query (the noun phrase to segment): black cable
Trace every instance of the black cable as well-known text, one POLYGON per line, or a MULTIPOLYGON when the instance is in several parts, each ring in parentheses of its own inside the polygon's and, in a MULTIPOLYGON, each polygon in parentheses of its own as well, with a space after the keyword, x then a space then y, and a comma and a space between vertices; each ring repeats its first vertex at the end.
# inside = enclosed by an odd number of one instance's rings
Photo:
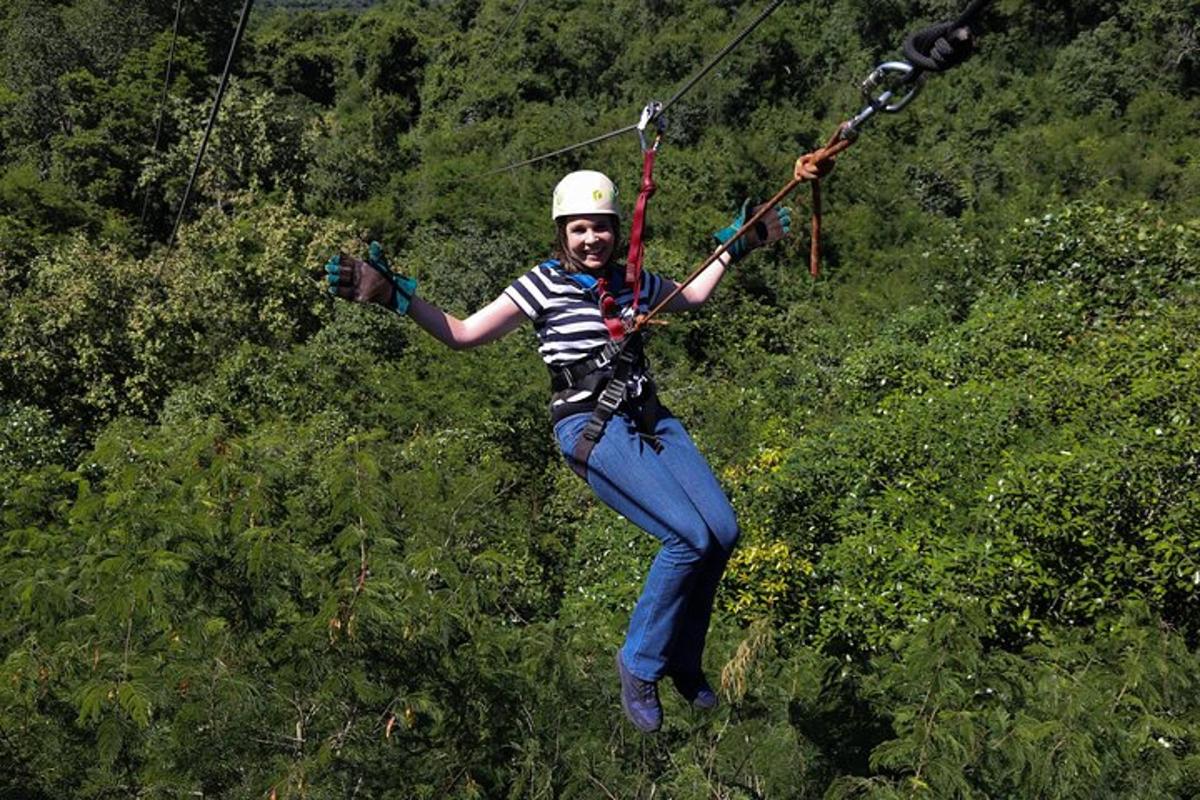
POLYGON ((955 27, 961 27, 969 25, 983 8, 991 0, 973 0, 955 22, 955 27))
POLYGON ((767 19, 785 0, 774 0, 771 4, 748 26, 730 42, 700 70, 679 88, 672 97, 663 104, 660 114, 679 99, 737 46, 760 24, 767 19))
POLYGON ((989 0, 973 0, 956 20, 937 23, 915 32, 906 37, 902 47, 905 59, 916 68, 909 76, 907 82, 912 84, 925 72, 942 72, 957 66, 970 57, 974 47, 974 41, 970 25, 989 0))
POLYGON ((516 163, 482 173, 480 177, 493 175, 511 171, 540 161, 545 160, 594 144, 637 130, 637 124, 632 124, 623 128, 611 131, 591 139, 516 163))
POLYGON ((516 23, 529 1, 530 0, 522 0, 520 4, 502 33, 495 41, 491 49, 484 60, 485 64, 493 58, 496 52, 516 23))
MULTIPOLYGON (((167 97, 173 69, 173 63, 176 47, 183 0, 177 0, 175 15, 164 80, 159 102, 155 136, 151 151, 157 154, 160 143, 167 97)), ((139 223, 144 226, 149 202, 149 188, 146 186, 139 223)))
MULTIPOLYGON (((686 81, 662 106, 656 117, 661 115, 669 106, 678 100, 685 94, 748 36, 751 32, 774 12, 785 0, 773 0, 763 12, 720 51, 701 69, 686 81)), ((489 176, 515 170, 521 167, 551 158, 637 130, 638 124, 633 124, 572 145, 541 155, 482 173, 478 177, 489 176)))
POLYGON ((253 0, 245 0, 227 59, 209 116, 204 135, 191 172, 170 237, 167 243, 167 254, 172 249, 208 144, 214 126, 221 101, 228 84, 233 62, 238 46, 243 35, 253 2, 253 0))

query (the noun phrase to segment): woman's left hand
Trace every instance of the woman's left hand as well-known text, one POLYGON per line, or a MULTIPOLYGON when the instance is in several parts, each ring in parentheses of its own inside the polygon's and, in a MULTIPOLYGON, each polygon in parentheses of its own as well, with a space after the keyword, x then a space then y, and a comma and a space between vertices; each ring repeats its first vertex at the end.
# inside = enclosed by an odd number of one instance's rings
MULTIPOLYGON (((782 238, 790 232, 790 211, 787 207, 776 205, 767 210, 758 221, 730 246, 728 252, 734 261, 739 260, 751 251, 782 238)), ((763 206, 749 208, 750 201, 746 199, 739 213, 728 226, 714 233, 714 237, 722 244, 728 242, 743 225, 748 217, 753 218, 763 206)))

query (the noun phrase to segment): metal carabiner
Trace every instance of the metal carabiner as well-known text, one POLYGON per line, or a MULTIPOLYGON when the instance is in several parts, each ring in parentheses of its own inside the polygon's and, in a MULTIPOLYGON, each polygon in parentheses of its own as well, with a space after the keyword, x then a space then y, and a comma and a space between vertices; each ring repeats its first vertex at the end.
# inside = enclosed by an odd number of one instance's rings
POLYGON ((861 84, 861 91, 867 103, 863 110, 842 127, 841 138, 852 139, 858 136, 860 126, 877 113, 896 113, 904 109, 919 93, 923 87, 925 75, 911 64, 903 61, 889 61, 878 65, 861 84), (906 87, 907 91, 896 100, 897 94, 906 87), (878 95, 874 94, 880 87, 884 88, 878 95))
POLYGON ((651 101, 644 108, 637 126, 638 135, 643 152, 653 149, 658 150, 661 134, 665 131, 666 123, 665 117, 662 116, 663 104, 657 101, 651 101), (656 135, 653 144, 647 144, 646 129, 652 120, 656 123, 656 135))
POLYGON ((634 331, 638 322, 637 318, 638 314, 633 304, 632 304, 621 309, 620 316, 621 322, 625 329, 626 333, 630 333, 634 331))
POLYGON ((880 64, 862 83, 862 93, 870 105, 887 113, 897 113, 909 104, 919 93, 924 84, 923 73, 918 72, 915 76, 916 68, 910 63, 903 61, 891 61, 880 64), (897 102, 890 102, 897 92, 906 86, 910 88, 897 102), (874 90, 886 82, 886 90, 877 97, 871 97, 874 90))

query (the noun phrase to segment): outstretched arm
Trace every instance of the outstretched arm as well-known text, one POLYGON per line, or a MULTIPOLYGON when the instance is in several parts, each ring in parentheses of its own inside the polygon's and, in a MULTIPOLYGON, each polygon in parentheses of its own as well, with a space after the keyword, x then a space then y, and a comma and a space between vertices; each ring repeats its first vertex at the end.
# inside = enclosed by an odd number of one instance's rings
MULTIPOLYGON (((663 311, 670 312, 690 310, 702 305, 711 295, 723 277, 727 267, 738 261, 753 250, 782 238, 790 232, 790 210, 784 206, 776 205, 760 218, 756 224, 741 237, 734 241, 727 251, 712 262, 664 306, 663 311)), ((722 245, 730 241, 748 218, 752 218, 762 206, 756 207, 748 213, 749 203, 747 199, 737 217, 725 228, 714 233, 714 237, 722 245)), ((834 167, 835 158, 830 158, 814 163, 797 163, 797 176, 809 180, 818 180, 826 176, 834 167)), ((670 281, 665 294, 670 295, 680 284, 670 281)))
MULTIPOLYGON (((790 210, 782 206, 774 206, 761 217, 756 224, 729 246, 727 250, 714 260, 664 306, 664 311, 670 312, 694 309, 707 301, 724 276, 727 267, 738 261, 753 250, 782 238, 789 233, 790 225, 790 210)), ((748 200, 729 226, 713 234, 720 246, 730 241, 746 220, 758 212, 759 208, 750 209, 748 200)), ((672 281, 668 287, 668 293, 675 291, 679 284, 672 281)))
POLYGON ((418 325, 444 344, 455 350, 467 349, 497 340, 517 328, 527 319, 513 301, 506 296, 502 295, 464 320, 458 319, 419 297, 413 297, 407 313, 418 325))
POLYGON ((331 259, 325 268, 330 291, 338 296, 357 302, 378 304, 398 313, 409 315, 418 325, 440 341, 455 350, 471 348, 496 340, 520 326, 526 317, 512 300, 502 295, 463 321, 415 295, 416 281, 392 272, 377 243, 372 243, 370 260, 366 262, 349 255, 340 254, 331 259))
MULTIPOLYGON (((724 276, 727 268, 732 262, 732 257, 727 251, 706 267, 694 280, 673 296, 663 309, 664 312, 674 312, 690 310, 698 307, 708 300, 724 276)), ((672 280, 666 279, 665 295, 669 295, 678 288, 679 284, 672 280)))

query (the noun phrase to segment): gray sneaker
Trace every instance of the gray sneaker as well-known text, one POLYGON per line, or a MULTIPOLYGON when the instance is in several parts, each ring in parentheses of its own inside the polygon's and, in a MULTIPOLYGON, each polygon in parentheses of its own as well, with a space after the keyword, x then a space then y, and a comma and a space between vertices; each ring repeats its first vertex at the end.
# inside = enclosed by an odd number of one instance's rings
POLYGON ((701 671, 691 674, 671 674, 672 681, 679 694, 696 709, 709 710, 716 708, 719 703, 718 696, 701 671))
POLYGON ((662 709, 658 696, 656 682, 643 680, 630 673, 624 664, 620 651, 618 650, 616 662, 621 685, 621 698, 622 706, 627 717, 638 730, 644 733, 653 733, 661 727, 663 716, 662 709))

